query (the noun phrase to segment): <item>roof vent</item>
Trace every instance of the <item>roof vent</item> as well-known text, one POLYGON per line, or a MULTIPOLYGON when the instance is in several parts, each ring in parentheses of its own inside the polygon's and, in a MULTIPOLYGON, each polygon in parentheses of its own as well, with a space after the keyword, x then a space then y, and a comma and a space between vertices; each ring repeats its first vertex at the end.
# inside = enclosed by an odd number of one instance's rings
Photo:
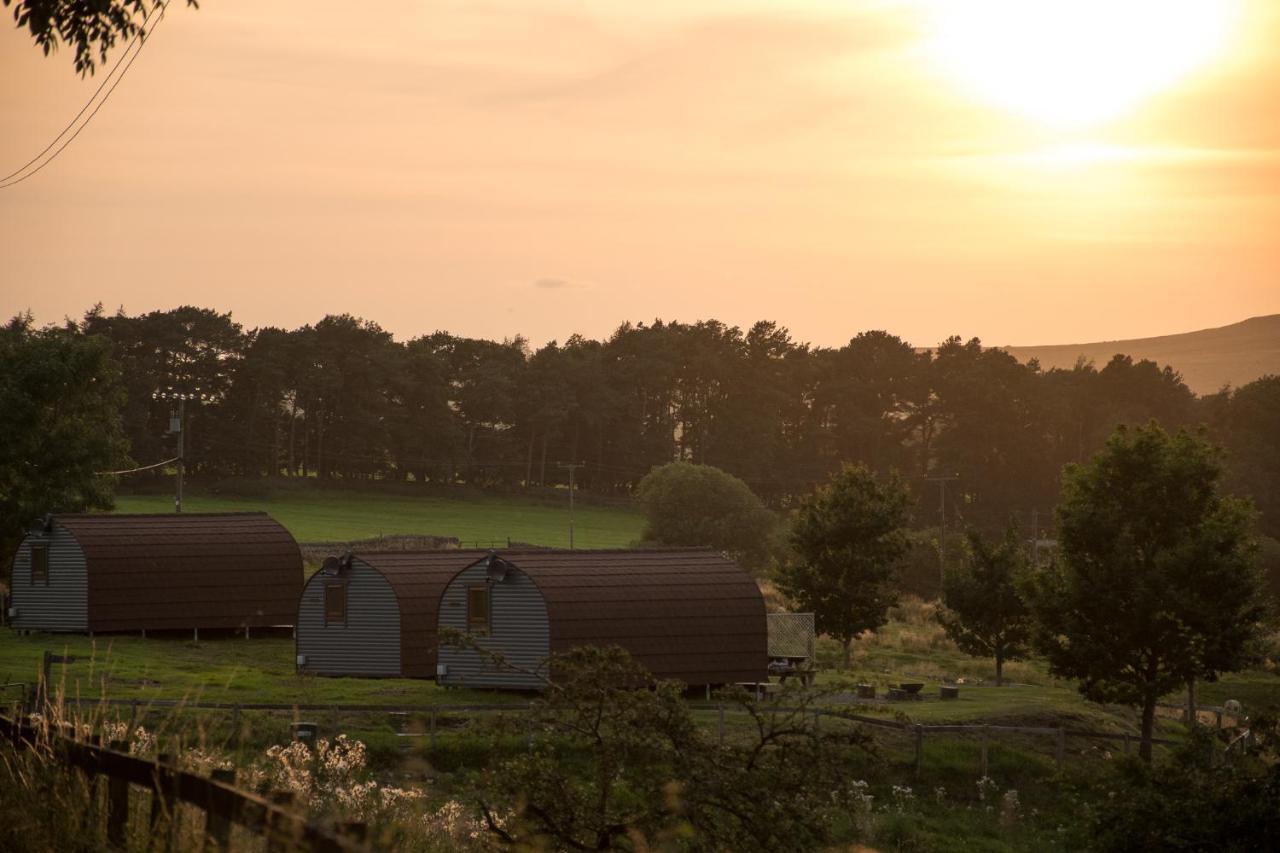
POLYGON ((491 552, 485 559, 486 569, 486 580, 490 583, 500 583, 504 581, 511 565, 495 554, 491 552))
POLYGON ((347 573, 351 568, 353 556, 352 552, 348 552, 341 556, 333 555, 326 557, 322 563, 320 570, 324 574, 332 576, 337 576, 347 573))

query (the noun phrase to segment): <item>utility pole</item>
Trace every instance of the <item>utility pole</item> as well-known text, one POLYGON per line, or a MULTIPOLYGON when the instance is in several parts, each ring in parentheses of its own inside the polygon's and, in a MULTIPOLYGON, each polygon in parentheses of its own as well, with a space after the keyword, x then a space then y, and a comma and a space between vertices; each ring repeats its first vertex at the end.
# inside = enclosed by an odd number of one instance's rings
POLYGON ((185 401, 190 400, 204 401, 211 398, 202 393, 175 392, 171 386, 165 390, 153 392, 152 399, 177 400, 177 411, 176 418, 171 418, 169 432, 177 435, 176 483, 175 492, 175 512, 181 513, 183 496, 185 468, 185 401))
POLYGON ((564 463, 557 466, 569 470, 569 549, 574 550, 574 501, 575 479, 575 472, 577 468, 585 467, 584 463, 564 463))
POLYGON ((939 562, 940 566, 940 584, 945 584, 945 569, 946 559, 945 555, 946 537, 946 508, 945 504, 946 484, 959 479, 959 474, 948 475, 923 478, 928 482, 935 482, 939 484, 940 504, 939 562))

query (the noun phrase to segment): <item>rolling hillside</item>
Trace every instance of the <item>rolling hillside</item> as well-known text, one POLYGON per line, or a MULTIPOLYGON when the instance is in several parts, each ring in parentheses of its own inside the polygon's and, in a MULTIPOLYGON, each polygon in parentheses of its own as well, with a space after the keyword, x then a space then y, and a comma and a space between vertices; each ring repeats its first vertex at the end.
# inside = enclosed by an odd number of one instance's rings
POLYGON ((1169 365, 1181 373, 1186 384, 1197 394, 1211 394, 1227 384, 1238 387, 1267 374, 1280 374, 1280 314, 1252 318, 1231 325, 1180 334, 1147 338, 1066 345, 1001 347, 1023 362, 1036 357, 1044 369, 1072 367, 1080 357, 1093 361, 1100 369, 1117 353, 1127 354, 1136 359, 1149 359, 1162 366, 1169 365))

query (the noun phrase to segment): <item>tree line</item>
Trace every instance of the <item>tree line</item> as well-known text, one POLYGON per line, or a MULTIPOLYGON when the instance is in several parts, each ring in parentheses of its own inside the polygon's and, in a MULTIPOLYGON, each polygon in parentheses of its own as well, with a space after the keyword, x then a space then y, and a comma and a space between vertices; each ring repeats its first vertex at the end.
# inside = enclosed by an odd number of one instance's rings
POLYGON ((1197 399, 1172 368, 1118 354, 1108 364, 1046 370, 970 339, 951 338, 926 351, 884 331, 862 332, 837 349, 798 342, 776 322, 760 321, 745 331, 716 321, 625 323, 604 341, 575 336, 534 349, 521 337, 499 341, 461 337, 439 331, 399 343, 375 322, 334 314, 298 329, 244 328, 228 314, 192 306, 137 315, 107 314, 98 306, 72 326, 77 334, 107 338, 126 385, 123 427, 134 461, 143 464, 173 456, 169 391, 206 396, 187 408, 187 471, 205 477, 313 477, 323 480, 381 480, 507 488, 563 485, 568 477, 560 463, 586 463, 576 474, 581 488, 604 494, 628 494, 651 467, 675 460, 712 465, 741 478, 771 506, 788 506, 849 461, 903 473, 918 496, 938 494, 927 475, 959 476, 946 486, 952 519, 990 529, 1038 510, 1045 518, 1055 502, 1062 465, 1088 460, 1117 424, 1156 420, 1169 429, 1205 422, 1231 452, 1232 486, 1256 499, 1273 534, 1280 528, 1280 450, 1273 439, 1280 421, 1280 377, 1197 399))

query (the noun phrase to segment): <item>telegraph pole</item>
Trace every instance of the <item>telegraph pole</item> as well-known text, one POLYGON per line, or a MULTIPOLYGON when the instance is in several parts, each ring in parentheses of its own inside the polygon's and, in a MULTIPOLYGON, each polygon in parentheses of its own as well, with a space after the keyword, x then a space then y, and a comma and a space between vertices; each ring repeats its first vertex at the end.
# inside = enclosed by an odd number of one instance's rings
POLYGON ((204 401, 211 398, 203 393, 175 392, 171 386, 165 390, 153 392, 152 399, 177 400, 177 416, 171 419, 169 432, 177 435, 176 485, 175 496, 175 512, 181 513, 183 496, 185 468, 185 401, 190 400, 204 401))
POLYGON ((922 478, 929 482, 938 482, 940 499, 940 522, 939 547, 940 583, 945 584, 945 568, 946 560, 945 555, 946 533, 946 508, 945 503, 946 483, 960 479, 958 474, 922 478))
POLYGON ((185 395, 179 397, 178 402, 177 463, 175 509, 175 513, 181 513, 184 481, 184 460, 185 437, 185 395))
POLYGON ((574 550, 574 501, 575 479, 575 472, 577 468, 585 467, 584 463, 562 463, 558 467, 569 470, 569 549, 574 550))

